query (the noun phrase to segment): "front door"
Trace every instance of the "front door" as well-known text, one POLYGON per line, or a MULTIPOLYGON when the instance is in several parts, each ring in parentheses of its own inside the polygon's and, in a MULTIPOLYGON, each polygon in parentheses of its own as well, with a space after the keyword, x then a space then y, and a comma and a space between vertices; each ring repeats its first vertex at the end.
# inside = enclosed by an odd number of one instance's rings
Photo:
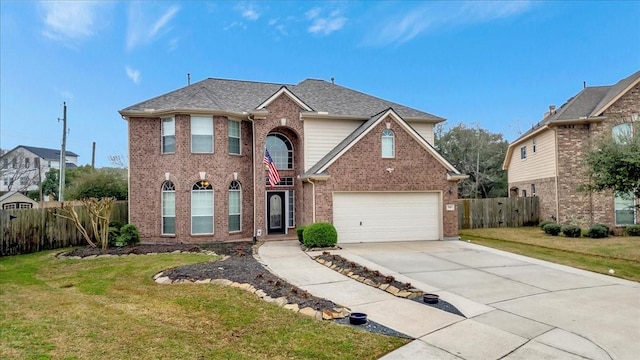
POLYGON ((285 218, 285 192, 276 192, 267 192, 267 228, 268 234, 284 234, 286 229, 285 218))

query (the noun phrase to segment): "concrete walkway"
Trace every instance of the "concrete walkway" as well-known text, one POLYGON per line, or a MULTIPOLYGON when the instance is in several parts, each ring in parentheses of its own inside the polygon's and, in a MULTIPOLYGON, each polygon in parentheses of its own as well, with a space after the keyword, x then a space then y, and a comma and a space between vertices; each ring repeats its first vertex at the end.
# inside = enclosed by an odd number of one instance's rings
POLYGON ((457 241, 398 242, 366 244, 344 244, 342 250, 332 250, 331 254, 337 254, 403 282, 409 282, 418 289, 439 294, 442 299, 452 304, 465 314, 465 318, 408 300, 398 298, 337 273, 311 259, 319 252, 302 252, 296 240, 267 242, 258 249, 261 261, 280 277, 312 294, 367 314, 369 319, 417 339, 409 344, 383 357, 384 360, 404 359, 638 359, 640 352, 640 284, 457 241))

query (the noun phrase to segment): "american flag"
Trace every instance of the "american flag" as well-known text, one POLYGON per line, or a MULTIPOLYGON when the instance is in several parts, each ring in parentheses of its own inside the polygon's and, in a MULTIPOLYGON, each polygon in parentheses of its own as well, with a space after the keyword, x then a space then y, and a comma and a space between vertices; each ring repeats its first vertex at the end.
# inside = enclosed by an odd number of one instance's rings
POLYGON ((270 187, 273 189, 281 180, 277 169, 275 164, 272 159, 267 149, 265 148, 264 156, 263 159, 263 163, 268 166, 268 176, 270 187))

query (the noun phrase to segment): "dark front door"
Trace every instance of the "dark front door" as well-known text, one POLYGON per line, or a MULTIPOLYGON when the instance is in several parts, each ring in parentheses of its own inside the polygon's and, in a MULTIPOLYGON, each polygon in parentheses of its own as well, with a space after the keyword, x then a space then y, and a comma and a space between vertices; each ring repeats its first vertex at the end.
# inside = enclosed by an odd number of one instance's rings
POLYGON ((284 234, 286 229, 285 218, 285 192, 267 192, 267 228, 268 234, 284 234))

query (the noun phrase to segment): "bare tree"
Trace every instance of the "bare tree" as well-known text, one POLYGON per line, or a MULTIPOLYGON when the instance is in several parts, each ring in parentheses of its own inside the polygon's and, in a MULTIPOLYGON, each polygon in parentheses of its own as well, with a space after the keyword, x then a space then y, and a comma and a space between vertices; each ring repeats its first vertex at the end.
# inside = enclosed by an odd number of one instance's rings
POLYGON ((26 192, 30 186, 39 185, 41 177, 42 171, 41 165, 38 157, 29 157, 23 152, 19 151, 7 152, 1 157, 0 164, 0 178, 8 191, 26 192))
POLYGON ((126 159, 123 155, 117 154, 119 155, 111 155, 107 156, 108 161, 109 161, 112 167, 121 169, 125 169, 127 168, 126 159))

